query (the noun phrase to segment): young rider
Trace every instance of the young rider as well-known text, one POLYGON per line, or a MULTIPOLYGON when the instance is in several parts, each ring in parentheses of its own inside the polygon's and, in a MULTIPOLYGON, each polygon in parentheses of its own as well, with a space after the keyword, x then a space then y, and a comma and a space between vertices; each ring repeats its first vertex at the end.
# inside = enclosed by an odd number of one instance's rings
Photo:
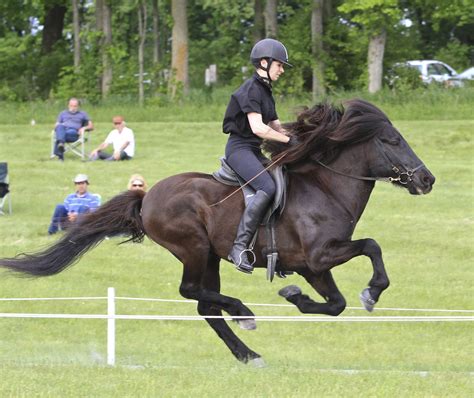
POLYGON ((289 137, 281 125, 276 112, 274 99, 272 95, 272 82, 276 81, 284 71, 284 66, 293 66, 288 63, 288 54, 284 45, 279 41, 272 39, 265 39, 256 43, 251 52, 250 59, 255 68, 255 72, 251 78, 246 81, 232 95, 226 111, 223 123, 223 132, 229 134, 225 152, 227 162, 239 176, 248 183, 256 192, 252 200, 245 209, 239 224, 236 238, 228 258, 240 271, 251 274, 254 266, 249 262, 247 255, 247 248, 261 221, 267 208, 275 193, 275 184, 272 178, 263 165, 267 159, 262 153, 260 147, 263 140, 272 140, 292 144, 293 138, 289 137))

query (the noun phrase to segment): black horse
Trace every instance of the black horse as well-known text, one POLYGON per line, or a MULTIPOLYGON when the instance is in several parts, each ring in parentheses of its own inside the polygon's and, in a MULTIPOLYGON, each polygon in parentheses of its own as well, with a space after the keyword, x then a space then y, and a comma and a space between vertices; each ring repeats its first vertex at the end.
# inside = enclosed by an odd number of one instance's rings
MULTIPOLYGON (((298 138, 299 144, 288 149, 287 145, 272 142, 265 144, 265 149, 288 170, 287 207, 275 226, 281 270, 295 272, 303 276, 325 301, 317 303, 295 286, 284 287, 279 293, 303 312, 338 316, 347 304, 332 278, 331 269, 359 255, 370 257, 374 274, 361 294, 361 301, 370 312, 389 283, 380 248, 376 241, 370 238, 352 241, 351 237, 368 201, 376 180, 386 180, 416 195, 430 193, 435 179, 382 111, 364 100, 350 100, 342 107, 321 104, 302 112, 295 121, 285 127, 298 138)), ((146 236, 167 249, 183 264, 183 276, 179 291, 183 297, 198 300, 198 312, 203 316, 222 316, 222 310, 235 317, 243 329, 252 329, 256 327, 252 312, 238 299, 220 294, 220 259, 226 259, 233 241, 243 206, 242 195, 234 195, 216 206, 212 206, 231 193, 235 188, 223 185, 206 173, 184 173, 161 180, 146 194, 140 191, 126 192, 114 197, 95 212, 87 215, 55 244, 40 253, 19 255, 12 259, 0 259, 0 266, 35 276, 45 276, 59 273, 108 236, 127 234, 134 241, 140 241, 146 236)), ((238 338, 222 318, 205 318, 239 361, 260 363, 261 358, 238 338)), ((262 251, 265 245, 265 233, 260 233, 255 246, 256 266, 265 267, 265 260, 262 251)))

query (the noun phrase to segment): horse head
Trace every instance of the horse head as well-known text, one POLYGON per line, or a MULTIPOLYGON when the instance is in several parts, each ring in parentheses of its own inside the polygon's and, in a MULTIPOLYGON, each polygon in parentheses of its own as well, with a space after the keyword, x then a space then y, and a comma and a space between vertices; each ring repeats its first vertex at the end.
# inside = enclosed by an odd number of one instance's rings
POLYGON ((394 184, 408 189, 411 194, 426 194, 431 191, 435 178, 413 151, 405 140, 382 111, 369 102, 359 99, 354 99, 345 102, 343 107, 336 107, 325 103, 319 104, 309 109, 304 109, 298 116, 295 122, 286 124, 285 127, 292 135, 296 136, 299 143, 290 148, 285 144, 274 142, 265 142, 263 148, 270 153, 273 159, 277 158, 281 159, 280 164, 291 165, 309 161, 321 165, 346 176, 364 180, 388 180, 394 184), (340 157, 346 149, 362 143, 367 146, 367 176, 356 176, 348 172, 341 172, 326 166, 340 157))
MULTIPOLYGON (((372 177, 379 179, 387 179, 395 185, 406 188, 412 194, 417 195, 426 194, 430 192, 435 181, 435 177, 418 157, 400 133, 392 124, 386 115, 379 109, 373 105, 363 100, 354 100, 346 102, 345 115, 350 122, 346 123, 352 128, 357 127, 366 136, 370 136, 368 154, 369 172, 372 177)), ((339 128, 348 128, 343 117, 339 128)))

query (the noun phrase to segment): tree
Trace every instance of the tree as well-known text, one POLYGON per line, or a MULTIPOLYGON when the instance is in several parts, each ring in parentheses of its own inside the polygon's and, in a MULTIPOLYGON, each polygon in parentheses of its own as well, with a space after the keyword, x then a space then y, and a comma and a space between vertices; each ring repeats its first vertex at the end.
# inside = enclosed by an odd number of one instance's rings
POLYGON ((178 89, 178 85, 182 85, 183 93, 188 95, 189 87, 188 64, 188 35, 187 12, 187 0, 172 0, 171 6, 172 10, 173 25, 172 34, 172 70, 169 89, 170 89, 171 98, 175 99, 178 89))
POLYGON ((144 50, 146 38, 147 16, 147 9, 145 0, 140 0, 138 6, 138 25, 139 37, 138 56, 139 74, 138 72, 139 86, 139 104, 142 106, 144 102, 144 87, 143 83, 144 69, 144 50))
POLYGON ((101 26, 103 34, 101 43, 102 61, 102 75, 101 86, 102 98, 106 98, 109 93, 113 77, 112 64, 109 52, 112 44, 112 22, 110 0, 102 0, 102 12, 101 14, 102 18, 102 22, 101 26))
POLYGON ((370 93, 374 93, 380 90, 382 86, 383 64, 383 60, 387 34, 387 28, 396 24, 403 17, 399 9, 397 0, 348 0, 339 7, 339 10, 350 15, 351 21, 361 27, 369 39, 367 62, 368 66, 368 89, 370 93))
POLYGON ((264 14, 265 16, 265 27, 266 37, 272 38, 276 39, 278 30, 277 17, 277 10, 278 0, 267 0, 264 14))
POLYGON ((383 66, 383 61, 387 34, 385 28, 380 28, 379 32, 373 32, 369 38, 368 57, 368 73, 369 79, 368 86, 368 90, 370 93, 374 93, 378 91, 382 88, 383 66))
POLYGON ((254 22, 252 35, 253 37, 253 42, 255 43, 263 39, 265 34, 264 30, 265 26, 264 17, 264 7, 263 0, 254 0, 254 22))
POLYGON ((311 35, 313 64, 312 77, 312 97, 314 103, 320 97, 325 95, 324 76, 324 64, 323 41, 323 12, 324 0, 313 0, 311 19, 311 35))
POLYGON ((46 1, 44 6, 45 12, 42 35, 42 53, 47 54, 51 53, 55 44, 62 39, 63 35, 64 20, 67 9, 61 0, 55 1, 46 1))
POLYGON ((80 30, 79 7, 79 0, 72 0, 73 14, 73 25, 74 47, 74 67, 76 74, 78 70, 80 65, 80 30))
POLYGON ((160 42, 159 19, 159 7, 158 0, 152 0, 152 16, 153 46, 153 64, 158 65, 160 62, 160 42))

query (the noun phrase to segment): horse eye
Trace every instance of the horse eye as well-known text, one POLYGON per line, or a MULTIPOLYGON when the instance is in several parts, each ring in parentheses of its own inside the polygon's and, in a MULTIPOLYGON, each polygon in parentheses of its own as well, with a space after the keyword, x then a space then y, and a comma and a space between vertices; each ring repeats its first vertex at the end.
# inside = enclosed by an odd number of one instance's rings
POLYGON ((388 138, 389 137, 383 137, 379 139, 384 143, 385 143, 389 145, 396 146, 400 143, 400 138, 398 137, 392 137, 388 138))

